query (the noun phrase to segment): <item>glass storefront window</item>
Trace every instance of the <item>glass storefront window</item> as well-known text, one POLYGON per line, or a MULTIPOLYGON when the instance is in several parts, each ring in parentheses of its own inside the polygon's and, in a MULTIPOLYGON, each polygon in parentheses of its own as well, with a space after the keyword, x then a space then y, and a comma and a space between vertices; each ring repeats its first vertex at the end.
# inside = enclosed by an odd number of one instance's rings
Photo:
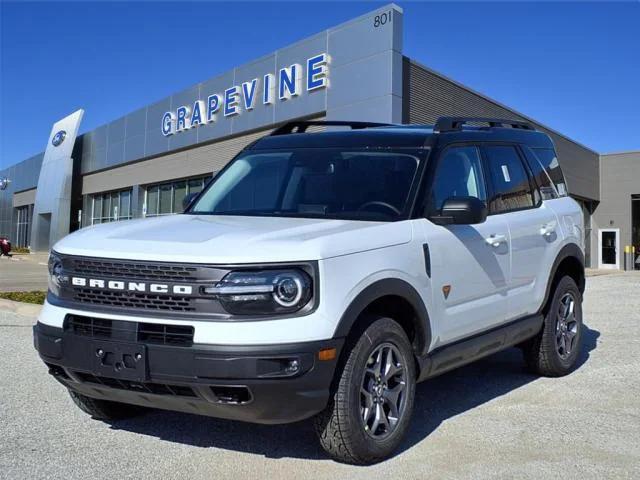
POLYGON ((183 212, 183 208, 182 204, 185 197, 192 193, 199 193, 203 189, 205 184, 211 177, 208 176, 148 186, 146 189, 146 216, 149 217, 174 214, 183 212))
POLYGON ((131 205, 132 189, 99 194, 92 196, 92 218, 91 223, 92 225, 114 221, 132 219, 132 214, 131 205))
POLYGON ((100 218, 101 218, 102 208, 102 202, 103 198, 102 195, 98 195, 93 197, 92 224, 101 223, 100 218))
POLYGON ((16 208, 17 219, 16 226, 16 237, 13 244, 17 247, 28 247, 30 243, 31 221, 33 209, 33 204, 16 208))
POLYGON ((147 189, 147 211, 146 216, 154 216, 158 214, 158 209, 159 187, 157 186, 147 189))
POLYGON ((119 218, 131 218, 131 198, 132 192, 128 190, 121 192, 119 201, 120 199, 119 218))
POLYGON ((178 182, 174 184, 173 195, 173 199, 174 209, 175 213, 183 213, 183 208, 182 204, 183 200, 187 193, 187 189, 186 182, 178 182))
POLYGON ((200 178, 199 179, 195 179, 189 180, 189 193, 199 193, 203 189, 205 182, 206 184, 206 179, 200 178))
POLYGON ((159 214, 167 214, 175 212, 172 208, 172 184, 166 184, 161 186, 160 187, 160 195, 158 211, 159 214))

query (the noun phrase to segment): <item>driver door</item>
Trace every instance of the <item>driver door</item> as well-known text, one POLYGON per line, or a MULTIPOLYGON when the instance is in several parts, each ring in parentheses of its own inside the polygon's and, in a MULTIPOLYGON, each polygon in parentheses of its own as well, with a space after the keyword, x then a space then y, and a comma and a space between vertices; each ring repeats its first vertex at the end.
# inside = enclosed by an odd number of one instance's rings
MULTIPOLYGON (((506 220, 500 215, 490 215, 483 223, 471 225, 437 225, 425 218, 423 222, 424 242, 428 247, 431 263, 431 284, 434 311, 432 317, 437 325, 436 342, 435 346, 446 344, 492 328, 504 322, 507 316, 507 293, 510 271, 510 237, 506 220)), ((452 197, 471 196, 487 202, 485 175, 479 148, 473 145, 449 146, 439 156, 427 209, 428 214, 435 214, 441 209, 445 199, 452 197)))

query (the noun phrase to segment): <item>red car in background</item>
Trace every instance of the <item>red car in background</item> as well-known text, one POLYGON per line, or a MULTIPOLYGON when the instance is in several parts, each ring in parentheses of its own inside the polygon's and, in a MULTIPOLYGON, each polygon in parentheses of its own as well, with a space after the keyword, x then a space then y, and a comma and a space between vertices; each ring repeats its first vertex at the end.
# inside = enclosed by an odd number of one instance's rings
POLYGON ((4 255, 8 256, 12 256, 10 254, 11 248, 11 244, 8 238, 4 237, 0 237, 0 256, 4 255))

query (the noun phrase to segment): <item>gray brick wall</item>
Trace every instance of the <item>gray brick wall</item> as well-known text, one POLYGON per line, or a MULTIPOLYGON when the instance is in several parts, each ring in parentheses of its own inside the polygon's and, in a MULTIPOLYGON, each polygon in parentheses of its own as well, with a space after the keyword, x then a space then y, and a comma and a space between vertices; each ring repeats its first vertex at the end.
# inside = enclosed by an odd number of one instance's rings
POLYGON ((460 115, 486 117, 494 117, 530 121, 540 130, 550 135, 556 146, 558 157, 566 177, 569 191, 572 195, 591 200, 599 200, 599 158, 597 153, 581 145, 527 117, 463 86, 405 57, 404 80, 404 87, 408 95, 404 94, 404 122, 433 124, 439 116, 449 116, 460 115))

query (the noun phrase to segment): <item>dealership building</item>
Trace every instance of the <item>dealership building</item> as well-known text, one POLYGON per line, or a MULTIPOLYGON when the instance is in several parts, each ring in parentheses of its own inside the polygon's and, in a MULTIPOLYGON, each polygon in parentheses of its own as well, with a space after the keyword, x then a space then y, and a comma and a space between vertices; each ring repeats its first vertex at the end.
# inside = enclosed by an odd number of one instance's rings
POLYGON ((9 237, 16 246, 30 246, 33 251, 46 251, 59 238, 76 229, 99 223, 180 213, 184 195, 200 191, 207 181, 247 145, 287 121, 304 119, 361 120, 373 122, 433 124, 438 117, 456 115, 503 118, 528 121, 553 138, 569 192, 584 208, 587 266, 622 268, 624 245, 640 245, 640 185, 640 152, 609 155, 602 155, 514 110, 468 88, 403 54, 403 10, 391 4, 242 65, 118 118, 91 131, 81 133, 82 109, 55 123, 43 152, 0 171, 0 236, 9 237))

